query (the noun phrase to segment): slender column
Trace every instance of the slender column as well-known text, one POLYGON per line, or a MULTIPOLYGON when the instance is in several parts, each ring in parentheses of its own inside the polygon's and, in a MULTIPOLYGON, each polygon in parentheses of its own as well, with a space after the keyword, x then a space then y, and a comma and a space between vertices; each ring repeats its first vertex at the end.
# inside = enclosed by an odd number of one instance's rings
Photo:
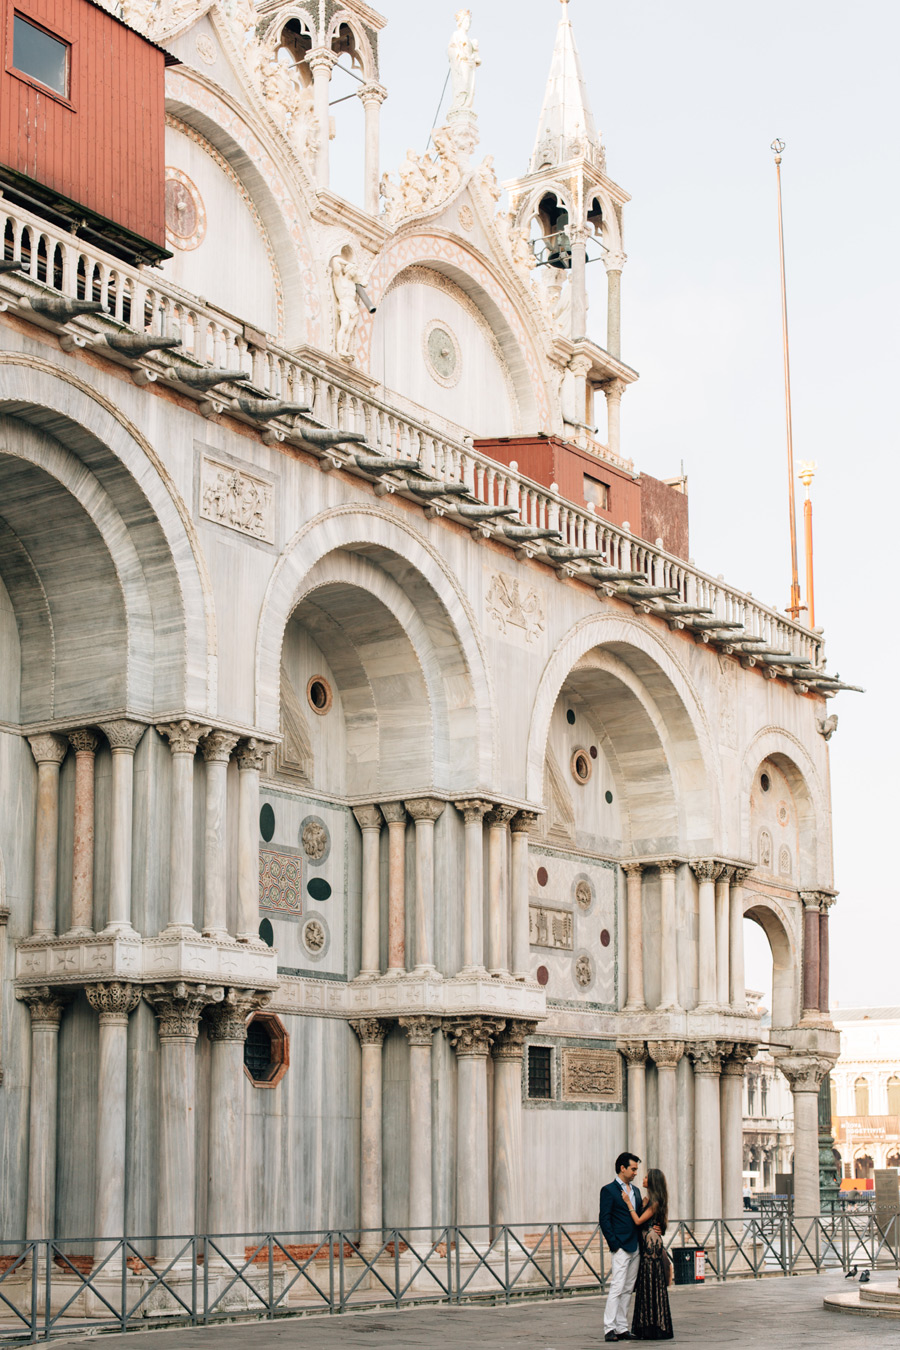
POLYGON ((513 818, 510 825, 511 835, 511 935, 512 971, 517 979, 524 980, 528 977, 530 951, 529 942, 529 833, 538 820, 537 812, 520 811, 513 818))
POLYGON ((756 1053, 756 1045, 736 1044, 730 1056, 722 1060, 720 1086, 720 1099, 722 1142, 722 1190, 723 1218, 736 1221, 743 1213, 743 1086, 746 1061, 756 1053))
POLYGON ((465 825, 465 862, 462 969, 467 972, 484 970, 484 933, 483 910, 484 893, 483 822, 485 816, 491 808, 488 802, 472 799, 455 802, 457 809, 463 814, 465 825))
POLYGON ((246 989, 228 988, 223 1000, 209 1007, 205 1019, 211 1047, 206 1231, 213 1235, 238 1234, 245 1232, 247 1219, 244 1209, 244 1147, 243 1130, 244 1046, 249 1015, 270 1001, 271 994, 246 989))
POLYGON ((577 423, 594 425, 587 415, 587 377, 592 365, 590 358, 582 354, 578 354, 569 361, 568 366, 574 377, 574 400, 576 416, 577 423))
POLYGON ((134 755, 146 729, 144 724, 123 719, 101 724, 100 728, 110 745, 112 758, 112 792, 110 834, 110 869, 108 919, 105 932, 111 933, 120 930, 131 930, 131 898, 133 819, 134 755))
POLYGON ((29 1126, 28 1179, 25 1238, 47 1239, 55 1237, 55 1213, 58 1089, 58 1037, 63 1005, 71 996, 69 991, 42 986, 17 991, 17 998, 27 1003, 31 1014, 32 1058, 29 1091, 29 1126))
POLYGON ((678 992, 678 956, 675 883, 679 863, 675 860, 667 860, 659 863, 661 896, 660 905, 660 940, 661 952, 660 989, 661 993, 660 1010, 671 1011, 680 1011, 678 992))
POLYGON ((604 262, 607 273, 608 290, 607 301, 607 331, 606 350, 612 357, 621 358, 621 275, 625 260, 625 254, 609 253, 604 255, 604 262))
POLYGON ((523 1186, 522 1104, 522 1069, 525 1041, 536 1030, 537 1022, 509 1021, 493 1043, 492 1052, 494 1063, 493 1102, 492 1221, 496 1227, 524 1222, 527 1217, 523 1186))
POLYGON ((209 733, 210 728, 186 719, 169 724, 159 725, 156 730, 167 737, 172 759, 171 808, 168 929, 193 929, 193 788, 194 756, 200 739, 209 733))
POLYGON ((93 1230, 99 1240, 94 1245, 95 1264, 102 1262, 125 1233, 126 1197, 126 1103, 128 1020, 141 998, 140 986, 125 982, 86 984, 85 993, 90 1004, 99 1014, 99 1061, 97 1127, 95 1142, 94 1218, 93 1230))
MULTIPOLYGON (((699 985, 697 1010, 707 1011, 714 1008, 717 994, 716 957, 715 882, 719 869, 719 864, 713 860, 700 860, 690 864, 699 882, 698 981, 699 985)), ((697 1217, 713 1217, 697 1213, 697 1217)))
POLYGON ((160 1049, 159 1066, 159 1086, 157 1212, 158 1254, 165 1258, 172 1258, 183 1245, 174 1239, 195 1233, 195 1047, 201 1014, 208 1004, 223 1001, 224 988, 174 982, 144 986, 143 995, 153 1007, 157 1017, 160 1049))
POLYGON ((818 1120, 818 1094, 821 1081, 833 1066, 835 1060, 821 1056, 797 1056, 781 1056, 776 1061, 778 1067, 788 1080, 793 1097, 794 1111, 794 1215, 800 1219, 817 1217, 820 1211, 818 1120))
POLYGON ((71 898, 71 934, 85 934, 93 932, 94 809, 94 769, 97 738, 89 729, 79 729, 69 734, 69 740, 76 753, 74 803, 73 863, 71 898))
POLYGON ((221 730, 214 730, 199 743, 206 765, 205 856, 204 883, 203 934, 210 937, 227 935, 227 771, 231 754, 238 742, 238 736, 221 730))
POLYGON ((32 930, 35 935, 56 933, 59 801, 59 770, 68 748, 66 738, 53 734, 32 736, 28 738, 38 771, 35 831, 34 895, 32 930))
POLYGON ((626 875, 626 994, 625 1011, 640 1011, 646 1009, 643 976, 642 899, 642 876, 644 864, 639 862, 627 862, 620 864, 626 875))
POLYGON ((378 84, 370 84, 362 87, 358 95, 363 104, 365 120, 364 204, 368 214, 377 216, 379 208, 380 148, 380 108, 387 95, 386 89, 378 84))
POLYGON ((679 1188, 678 1161, 679 1126, 677 1104, 677 1066, 684 1053, 684 1041, 648 1041, 648 1053, 657 1066, 658 1127, 658 1147, 656 1164, 666 1177, 668 1189, 670 1221, 681 1216, 679 1188))
POLYGON ((819 950, 820 914, 820 893, 816 891, 801 891, 800 896, 804 906, 802 1019, 818 1020, 819 1012, 819 996, 820 954, 819 950))
POLYGON ((405 862, 407 811, 402 802, 381 803, 381 811, 388 825, 389 876, 388 874, 388 975, 398 975, 404 973, 406 968, 405 940, 406 911, 405 896, 405 862))
POLYGON ((488 970, 492 975, 499 976, 509 974, 509 926, 507 874, 507 831, 509 823, 516 813, 514 808, 496 805, 484 819, 489 828, 489 889, 488 912, 488 970))
POLYGON ((627 1148, 641 1158, 643 1162, 647 1161, 646 1145, 647 1141, 646 1122, 646 1073, 647 1047, 643 1040, 625 1040, 617 1042, 617 1048, 627 1061, 628 1120, 628 1133, 627 1148))
POLYGON ((267 747, 252 736, 241 742, 237 751, 239 770, 237 896, 238 904, 237 941, 249 942, 258 938, 259 924, 259 777, 267 747))
POLYGON ((480 1017, 471 1017, 445 1024, 457 1057, 457 1225, 466 1228, 484 1227, 483 1234, 471 1234, 471 1242, 488 1241, 489 1207, 489 1145, 487 1129, 487 1060, 492 1041, 504 1029, 505 1021, 480 1017))
POLYGON ((835 897, 827 894, 822 894, 819 918, 819 998, 818 1003, 820 1015, 830 1019, 829 973, 829 910, 835 901, 835 897))
POLYGON ((743 887, 752 870, 751 868, 736 867, 732 875, 730 895, 730 982, 729 991, 731 1008, 736 1013, 745 1014, 747 1005, 745 981, 743 887))
POLYGON ((382 1048, 388 1025, 374 1017, 350 1021, 361 1043, 361 1100, 360 1123, 361 1137, 360 1160, 360 1227, 364 1234, 362 1241, 365 1246, 379 1245, 382 1226, 382 1171, 383 1167, 382 1120, 382 1048))
POLYGON ((415 822, 416 838, 416 901, 415 920, 416 960, 415 969, 421 971, 434 970, 434 825, 444 809, 444 803, 435 799, 423 798, 405 802, 406 809, 415 822))
MULTIPOLYGON (((572 321, 571 337, 573 341, 584 338, 586 334, 587 306, 586 287, 586 235, 584 229, 570 223, 569 232, 571 243, 571 279, 570 284, 572 288, 571 309, 572 321)), ((584 421, 584 405, 582 401, 579 421, 584 421)))
POLYGON ((321 48, 308 53, 307 64, 313 75, 313 96, 315 116, 317 125, 318 147, 316 169, 316 180, 318 188, 327 188, 329 184, 329 151, 330 123, 329 104, 331 71, 338 57, 328 49, 321 48))
MULTIPOLYGON (((6 963, 7 951, 9 910, 8 906, 0 904, 0 971, 6 972, 6 963)), ((2 1054, 2 1048, 5 1043, 3 1033, 3 1000, 0 998, 0 1085, 2 1085, 4 1077, 2 1054)))
POLYGON ((615 379, 606 383, 603 387, 607 402, 608 434, 608 449, 617 456, 621 455, 621 400, 626 386, 622 380, 615 379))
POLYGON ((720 1095, 719 1081, 722 1055, 731 1049, 711 1040, 690 1043, 687 1048, 693 1062, 695 1091, 694 1200, 694 1221, 722 1218, 722 1169, 720 1095))
POLYGON ((730 990, 729 940, 730 936, 730 880, 733 869, 727 866, 721 866, 715 884, 716 961, 716 1002, 720 1008, 725 1009, 729 1006, 730 990))
POLYGON ((380 839, 382 823, 382 814, 378 807, 373 805, 354 809, 354 814, 362 832, 362 906, 360 975, 365 978, 372 978, 380 974, 380 839))
POLYGON ((409 1044, 409 1086, 410 1122, 409 1145, 409 1228, 428 1231, 415 1233, 410 1240, 414 1243, 430 1240, 433 1217, 432 1210, 432 1118, 431 1063, 434 1031, 440 1026, 440 1020, 425 1016, 400 1017, 400 1024, 406 1031, 409 1044))

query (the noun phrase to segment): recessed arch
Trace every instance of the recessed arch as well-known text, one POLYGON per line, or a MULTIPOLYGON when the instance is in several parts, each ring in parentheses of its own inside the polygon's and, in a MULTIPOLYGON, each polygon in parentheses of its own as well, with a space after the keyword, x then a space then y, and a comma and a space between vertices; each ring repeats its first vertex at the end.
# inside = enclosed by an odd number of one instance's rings
POLYGON ((831 885, 832 867, 829 848, 830 830, 830 806, 815 764, 803 744, 783 728, 767 727, 758 732, 745 751, 740 773, 740 821, 741 827, 740 856, 756 858, 757 842, 752 838, 751 799, 752 786, 766 760, 772 761, 788 781, 797 811, 799 840, 798 888, 812 888, 831 885))
POLYGON ((744 918, 752 920, 762 928, 769 943, 773 964, 772 1005, 772 1026, 783 1028, 795 1025, 800 1013, 800 996, 799 983, 800 955, 799 940, 787 910, 771 896, 747 889, 744 894, 744 918))

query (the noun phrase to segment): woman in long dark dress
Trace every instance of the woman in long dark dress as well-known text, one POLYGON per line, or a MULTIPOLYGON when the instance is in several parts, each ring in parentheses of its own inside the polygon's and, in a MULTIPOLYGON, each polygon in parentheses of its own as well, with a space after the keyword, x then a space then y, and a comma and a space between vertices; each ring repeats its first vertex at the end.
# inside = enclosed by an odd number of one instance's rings
POLYGON ((666 1230, 668 1201, 666 1178, 660 1170, 650 1168, 644 1179, 643 1185, 647 1201, 640 1216, 633 1210, 628 1193, 623 1190, 623 1195, 641 1235, 641 1252, 635 1290, 635 1300, 631 1334, 637 1339, 658 1340, 674 1338, 667 1291, 669 1278, 670 1260, 664 1248, 663 1237, 666 1230))

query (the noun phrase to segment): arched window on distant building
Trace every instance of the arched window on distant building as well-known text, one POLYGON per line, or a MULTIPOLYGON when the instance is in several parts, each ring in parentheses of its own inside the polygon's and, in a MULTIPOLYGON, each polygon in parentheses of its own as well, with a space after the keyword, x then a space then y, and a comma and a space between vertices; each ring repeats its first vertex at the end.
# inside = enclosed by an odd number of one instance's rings
POLYGON ((863 1077, 859 1077, 855 1083, 855 1114, 858 1116, 867 1116, 869 1113, 869 1086, 867 1080, 863 1077))
POLYGON ((888 1079, 887 1088, 887 1103, 888 1101, 887 1114, 895 1116, 900 1116, 900 1077, 893 1076, 888 1079))

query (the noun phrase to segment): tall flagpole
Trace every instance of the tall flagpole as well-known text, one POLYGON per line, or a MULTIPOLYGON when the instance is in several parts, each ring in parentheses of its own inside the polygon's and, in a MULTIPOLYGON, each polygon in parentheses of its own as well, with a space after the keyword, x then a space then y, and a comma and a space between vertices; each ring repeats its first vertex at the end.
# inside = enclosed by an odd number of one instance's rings
POLYGON ((795 504, 789 350, 782 207, 781 176, 781 155, 786 143, 777 138, 770 147, 775 153, 775 161, 777 180, 778 218, 782 312, 786 426, 791 560, 792 567, 790 601, 786 611, 795 621, 800 611, 800 590, 798 574, 798 560, 795 504))

